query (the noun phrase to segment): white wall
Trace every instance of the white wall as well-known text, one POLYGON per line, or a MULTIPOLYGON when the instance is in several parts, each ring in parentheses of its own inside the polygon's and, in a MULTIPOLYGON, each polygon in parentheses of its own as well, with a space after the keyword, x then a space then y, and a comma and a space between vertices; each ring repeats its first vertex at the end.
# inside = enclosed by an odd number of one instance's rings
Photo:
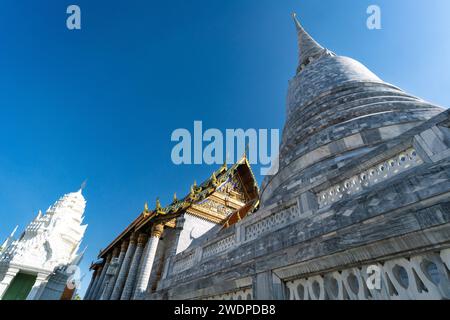
POLYGON ((194 240, 198 238, 213 228, 216 224, 199 218, 188 213, 184 215, 185 220, 184 224, 183 229, 180 234, 176 253, 177 254, 187 249, 192 242, 194 240))

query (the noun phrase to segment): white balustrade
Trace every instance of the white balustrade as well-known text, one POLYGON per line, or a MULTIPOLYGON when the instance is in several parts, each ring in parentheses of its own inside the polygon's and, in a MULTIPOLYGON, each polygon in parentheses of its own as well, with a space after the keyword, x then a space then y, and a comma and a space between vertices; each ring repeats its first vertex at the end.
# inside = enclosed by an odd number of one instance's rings
POLYGON ((256 222, 245 227, 245 239, 246 241, 255 239, 262 234, 269 231, 273 229, 287 224, 296 218, 300 217, 300 212, 297 206, 295 205, 281 211, 271 215, 256 222))
POLYGON ((236 242, 236 237, 234 233, 233 235, 232 235, 214 243, 205 247, 203 250, 203 259, 205 259, 215 255, 226 251, 234 246, 236 242))
POLYGON ((319 207, 322 208, 341 200, 346 195, 353 195, 359 193, 365 188, 386 180, 394 176, 419 165, 424 161, 420 158, 415 149, 409 148, 389 160, 381 162, 370 168, 354 176, 319 193, 318 198, 319 207))
POLYGON ((187 255, 187 256, 175 261, 173 268, 172 273, 175 274, 185 271, 193 267, 194 265, 194 260, 195 256, 194 252, 192 252, 187 255))
POLYGON ((450 269, 450 248, 437 253, 434 252, 389 260, 379 263, 341 270, 309 277, 294 279, 286 282, 290 300, 401 300, 450 299, 450 269))
POLYGON ((220 295, 211 296, 203 300, 253 300, 253 292, 252 288, 245 288, 247 289, 243 289, 232 292, 228 292, 220 295))

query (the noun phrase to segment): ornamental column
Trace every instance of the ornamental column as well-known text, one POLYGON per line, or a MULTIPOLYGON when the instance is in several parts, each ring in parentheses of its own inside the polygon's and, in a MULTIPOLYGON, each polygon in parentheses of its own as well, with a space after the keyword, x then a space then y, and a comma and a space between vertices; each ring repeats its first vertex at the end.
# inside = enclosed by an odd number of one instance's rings
POLYGON ((106 273, 109 267, 112 258, 112 254, 108 254, 104 265, 101 272, 98 284, 93 292, 92 299, 92 300, 96 300, 99 299, 102 292, 103 287, 105 278, 106 277, 106 273))
MULTIPOLYGON (((106 299, 105 298, 108 293, 110 296, 114 286, 114 281, 115 281, 118 270, 117 270, 120 266, 119 259, 121 251, 120 247, 115 247, 112 252, 112 258, 109 264, 109 266, 106 272, 105 280, 104 281, 103 288, 98 294, 98 300, 108 300, 106 299), (109 289, 109 293, 108 292, 109 289)), ((126 251, 126 247, 124 251, 122 252, 124 252, 122 256, 124 256, 126 251)), ((122 260, 123 262, 123 257, 122 260)))
POLYGON ((37 277, 33 286, 29 294, 28 295, 26 300, 38 300, 41 294, 43 289, 48 281, 48 276, 50 275, 46 274, 38 273, 37 277))
POLYGON ((133 233, 130 238, 130 242, 121 267, 112 293, 110 299, 111 300, 119 300, 121 296, 122 292, 128 273, 131 261, 134 255, 136 247, 136 235, 137 234, 133 233))
POLYGON ((149 282, 156 253, 158 245, 164 229, 164 224, 158 224, 153 226, 151 236, 148 241, 145 248, 143 255, 142 255, 140 272, 137 279, 136 286, 133 296, 133 300, 140 299, 147 289, 149 282))
POLYGON ((13 268, 9 268, 6 273, 4 277, 0 283, 0 301, 7 290, 12 281, 19 271, 19 269, 13 268))
POLYGON ((111 282, 116 274, 117 263, 120 251, 120 247, 115 247, 112 252, 112 258, 107 271, 106 272, 105 281, 103 281, 103 288, 98 294, 98 300, 102 300, 103 295, 108 287, 110 282, 111 282))
POLYGON ((99 282, 103 268, 101 265, 96 271, 96 275, 93 286, 92 286, 90 294, 89 292, 89 296, 87 296, 85 300, 93 300, 94 296, 94 292, 95 292, 97 287, 98 287, 99 282))
POLYGON ((134 287, 136 280, 137 275, 139 266, 144 248, 148 238, 148 237, 145 233, 140 234, 138 239, 137 246, 130 268, 126 282, 122 293, 121 300, 130 300, 131 296, 132 296, 134 287))
POLYGON ((94 271, 93 275, 92 276, 91 280, 87 289, 84 296, 83 300, 87 300, 92 290, 92 288, 94 284, 95 280, 97 276, 97 271, 94 271))
POLYGON ((124 240, 121 245, 120 252, 118 258, 117 264, 115 268, 114 274, 110 280, 108 284, 101 297, 101 300, 109 300, 111 296, 115 286, 120 270, 123 264, 124 259, 129 245, 129 241, 128 240, 124 240))

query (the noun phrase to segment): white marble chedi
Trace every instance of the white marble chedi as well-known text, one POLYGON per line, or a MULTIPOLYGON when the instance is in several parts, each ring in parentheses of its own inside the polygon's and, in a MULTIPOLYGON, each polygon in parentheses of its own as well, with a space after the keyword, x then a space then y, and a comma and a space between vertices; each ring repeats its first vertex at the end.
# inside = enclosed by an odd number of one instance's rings
POLYGON ((79 248, 87 227, 83 224, 86 201, 82 194, 82 188, 77 192, 66 194, 53 204, 43 215, 40 210, 36 217, 27 227, 19 238, 14 238, 17 228, 5 242, 0 249, 0 299, 4 296, 16 276, 21 273, 37 277, 32 289, 26 299, 59 299, 65 287, 65 283, 61 281, 65 268, 70 265, 78 265, 83 255, 78 253, 79 248), (59 279, 59 285, 55 283, 54 277, 59 279))

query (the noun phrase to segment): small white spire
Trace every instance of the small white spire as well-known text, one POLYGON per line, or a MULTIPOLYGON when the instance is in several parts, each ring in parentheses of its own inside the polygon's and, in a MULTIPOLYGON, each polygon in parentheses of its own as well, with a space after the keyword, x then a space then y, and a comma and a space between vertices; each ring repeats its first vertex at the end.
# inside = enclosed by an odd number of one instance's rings
POLYGON ((0 252, 4 251, 13 241, 14 237, 15 234, 18 229, 18 224, 11 233, 10 235, 4 242, 0 247, 0 252))
POLYGON ((76 251, 75 250, 75 256, 72 262, 73 265, 79 265, 83 258, 84 258, 85 254, 86 251, 88 247, 86 246, 81 253, 77 254, 76 253, 78 251, 78 247, 76 251))
POLYGON ((80 187, 80 190, 77 192, 82 193, 82 191, 86 188, 87 184, 87 180, 88 179, 84 180, 80 187))
POLYGON ((17 225, 14 229, 10 235, 10 238, 13 238, 18 229, 19 226, 17 225))

